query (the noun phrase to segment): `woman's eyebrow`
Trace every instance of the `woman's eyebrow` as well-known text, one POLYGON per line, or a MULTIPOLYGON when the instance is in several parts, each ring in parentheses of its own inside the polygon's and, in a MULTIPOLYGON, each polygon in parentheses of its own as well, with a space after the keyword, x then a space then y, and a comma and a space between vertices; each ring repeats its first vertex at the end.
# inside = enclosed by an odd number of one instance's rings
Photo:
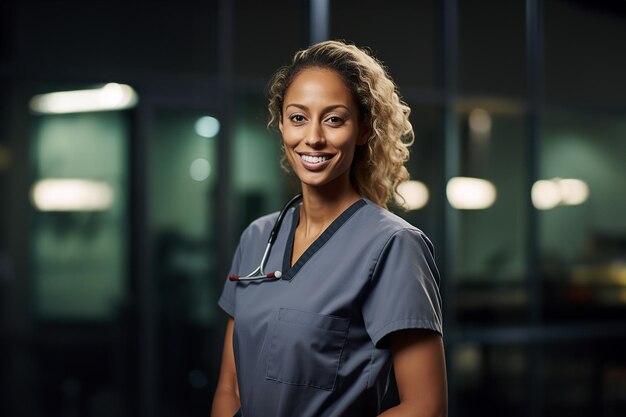
MULTIPOLYGON (((350 112, 350 110, 346 105, 342 104, 332 104, 334 105, 325 106, 327 107, 323 108, 322 113, 326 113, 335 109, 340 108, 344 109, 349 112, 350 112)), ((308 111, 309 109, 306 105, 295 103, 290 103, 284 108, 286 109, 292 106, 305 111, 308 111)))

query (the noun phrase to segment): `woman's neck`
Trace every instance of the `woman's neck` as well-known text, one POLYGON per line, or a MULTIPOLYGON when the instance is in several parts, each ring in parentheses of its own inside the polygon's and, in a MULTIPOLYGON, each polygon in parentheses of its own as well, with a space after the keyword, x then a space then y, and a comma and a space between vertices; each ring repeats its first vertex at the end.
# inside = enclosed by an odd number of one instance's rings
POLYGON ((359 200, 360 196, 352 186, 346 187, 342 187, 342 189, 327 189, 321 190, 316 187, 309 187, 303 184, 302 190, 303 198, 303 202, 300 214, 300 226, 305 236, 313 236, 318 235, 347 208, 354 203, 359 200))

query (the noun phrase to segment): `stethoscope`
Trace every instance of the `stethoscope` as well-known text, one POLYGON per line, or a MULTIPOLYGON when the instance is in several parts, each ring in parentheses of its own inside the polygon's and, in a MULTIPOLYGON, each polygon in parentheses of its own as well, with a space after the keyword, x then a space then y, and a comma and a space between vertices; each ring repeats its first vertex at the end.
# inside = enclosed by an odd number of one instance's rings
POLYGON ((278 234, 284 217, 287 211, 298 203, 302 198, 302 194, 298 194, 286 203, 280 212, 270 233, 266 248, 259 266, 253 271, 247 275, 243 276, 232 274, 227 278, 232 281, 251 281, 269 279, 280 279, 282 276, 282 272, 278 270, 269 273, 265 273, 264 270, 269 254, 278 234))

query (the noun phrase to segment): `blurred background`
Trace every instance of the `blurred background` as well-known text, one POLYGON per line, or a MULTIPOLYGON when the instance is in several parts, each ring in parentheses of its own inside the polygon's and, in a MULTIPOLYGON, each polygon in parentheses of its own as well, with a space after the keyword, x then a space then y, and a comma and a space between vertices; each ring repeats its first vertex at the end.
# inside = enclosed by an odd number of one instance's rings
POLYGON ((50 417, 207 416, 216 382, 226 316, 216 305, 238 236, 252 218, 279 209, 297 187, 279 168, 280 136, 267 129, 265 86, 272 72, 301 48, 320 40, 339 37, 369 47, 387 64, 409 106, 416 136, 409 167, 414 181, 402 186, 411 210, 397 212, 425 231, 435 243, 437 260, 442 273, 451 416, 626 416, 626 23, 626 3, 622 0, 266 0, 147 1, 5 0, 0 3, 0 416, 50 417))

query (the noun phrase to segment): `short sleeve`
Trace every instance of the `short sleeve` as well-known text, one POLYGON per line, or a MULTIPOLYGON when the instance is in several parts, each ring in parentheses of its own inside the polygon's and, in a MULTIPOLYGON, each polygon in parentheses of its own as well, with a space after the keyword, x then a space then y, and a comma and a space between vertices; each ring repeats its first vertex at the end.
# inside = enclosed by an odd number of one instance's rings
POLYGON ((372 273, 370 290, 366 296, 362 311, 367 332, 375 345, 379 348, 382 338, 395 331, 405 329, 427 329, 443 334, 442 323, 441 300, 439 288, 439 274, 433 258, 433 245, 423 233, 415 229, 403 229, 396 232, 386 243, 382 250, 372 273))
MULTIPOLYGON (((218 305, 230 316, 234 318, 235 316, 235 296, 236 282, 230 281, 227 276, 221 296, 218 301, 218 305)), ((227 275, 238 274, 241 257, 241 239, 234 254, 229 274, 227 275)))

